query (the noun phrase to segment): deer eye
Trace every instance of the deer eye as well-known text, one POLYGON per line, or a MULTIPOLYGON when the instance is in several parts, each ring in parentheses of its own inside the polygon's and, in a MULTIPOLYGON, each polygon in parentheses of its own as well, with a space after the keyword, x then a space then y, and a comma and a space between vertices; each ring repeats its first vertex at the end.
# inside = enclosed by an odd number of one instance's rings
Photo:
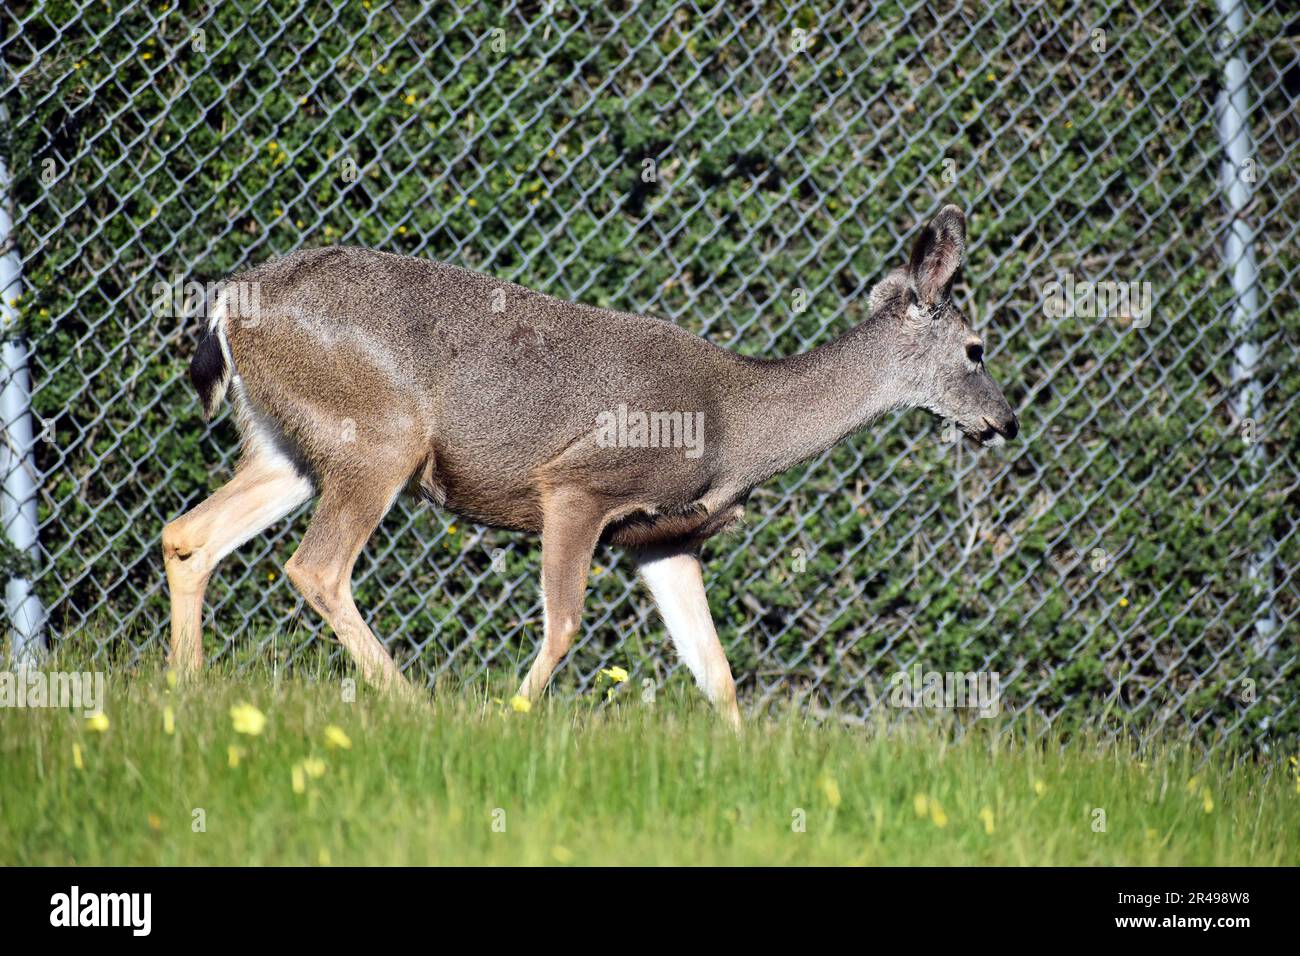
POLYGON ((965 347, 967 357, 969 362, 975 365, 981 364, 983 357, 983 347, 981 343, 967 343, 965 347))

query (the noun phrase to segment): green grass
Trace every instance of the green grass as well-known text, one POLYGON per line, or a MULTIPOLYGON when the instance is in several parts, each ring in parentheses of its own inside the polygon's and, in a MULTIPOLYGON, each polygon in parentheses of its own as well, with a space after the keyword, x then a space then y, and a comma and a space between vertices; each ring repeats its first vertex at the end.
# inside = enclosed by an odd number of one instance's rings
POLYGON ((107 730, 96 731, 79 711, 0 708, 0 864, 1138 864, 1295 864, 1300 858, 1300 794, 1290 769, 1218 757, 1201 765, 1195 752, 1174 746, 1138 756, 1124 747, 1087 740, 1027 743, 1014 729, 999 736, 985 720, 955 742, 947 731, 922 726, 853 728, 789 715, 753 720, 738 738, 716 723, 688 690, 664 692, 651 704, 626 685, 608 706, 599 694, 575 701, 552 700, 519 714, 482 686, 443 690, 428 708, 387 701, 360 687, 354 703, 343 702, 338 677, 325 665, 286 677, 210 670, 196 681, 172 687, 152 661, 132 672, 108 674, 107 730), (265 713, 265 728, 256 736, 236 733, 229 711, 244 702, 265 713), (342 728, 352 744, 346 750, 326 744, 326 726, 342 728), (1094 831, 1097 807, 1105 811, 1105 832, 1094 831), (195 811, 202 809, 207 830, 194 832, 195 811), (309 759, 319 776, 294 774, 309 759), (163 729, 166 708, 174 714, 174 732, 163 729))

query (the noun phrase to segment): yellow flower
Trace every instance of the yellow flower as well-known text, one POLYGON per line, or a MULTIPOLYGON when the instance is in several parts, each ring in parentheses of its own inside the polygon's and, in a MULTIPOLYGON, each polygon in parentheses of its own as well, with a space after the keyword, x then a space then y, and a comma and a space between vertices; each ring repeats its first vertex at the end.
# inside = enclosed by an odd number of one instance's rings
POLYGON ((510 699, 510 707, 517 713, 528 713, 531 709, 531 702, 525 697, 521 695, 516 695, 510 699))
POLYGON ((228 761, 228 767, 234 769, 238 767, 243 753, 242 749, 234 745, 229 745, 227 753, 228 761))
POLYGON ((415 105, 416 101, 416 96, 412 93, 408 93, 404 99, 405 105, 415 105))
POLYGON ((572 852, 563 846, 555 846, 552 852, 553 857, 558 863, 565 864, 572 862, 574 856, 572 852))
POLYGON ((919 818, 925 819, 929 814, 929 799, 924 793, 919 793, 914 796, 913 804, 915 815, 919 818))
POLYGON ((303 794, 306 788, 304 772, 301 765, 294 765, 291 772, 292 789, 295 794, 303 794))
POLYGON ((72 749, 74 767, 79 770, 84 770, 84 765, 82 747, 78 744, 74 743, 72 749))
POLYGON ((935 826, 942 828, 946 827, 948 823, 948 818, 937 800, 930 799, 930 817, 935 826))
POLYGON ((302 761, 302 767, 307 776, 313 779, 318 779, 323 776, 326 771, 326 764, 322 759, 315 757, 308 757, 302 761))
POLYGON ((147 816, 147 821, 150 828, 156 832, 161 831, 162 825, 161 818, 155 813, 149 813, 147 816))
POLYGON ((235 732, 251 736, 256 736, 262 733, 266 725, 266 716, 254 706, 250 704, 241 703, 231 707, 229 712, 235 732))
POLYGON ((838 808, 842 802, 840 792, 836 781, 829 774, 824 772, 818 779, 818 785, 832 808, 838 808))
POLYGON ((627 681, 629 677, 628 672, 621 667, 615 666, 610 668, 604 669, 600 672, 616 683, 622 683, 627 681))
POLYGON ((1045 783, 1040 779, 1036 779, 1032 785, 1037 796, 1042 797, 1046 792, 1047 788, 1045 783))
POLYGON ((331 857, 327 848, 321 848, 318 853, 318 862, 320 866, 327 866, 331 865, 331 857))
POLYGON ((1198 776, 1194 776, 1187 781, 1186 788, 1188 793, 1195 794, 1200 788, 1200 781, 1198 776))
POLYGON ((1127 607, 1129 602, 1126 598, 1121 597, 1118 604, 1122 607, 1127 607))
POLYGON ((344 731, 339 727, 335 725, 330 725, 324 728, 324 737, 326 745, 332 748, 347 749, 351 749, 352 743, 350 739, 344 731))
POLYGON ((984 805, 979 812, 979 817, 983 823, 985 833, 990 835, 994 833, 995 828, 994 823, 994 816, 990 807, 984 805))
POLYGON ((101 712, 86 719, 88 729, 98 733, 105 733, 109 728, 110 724, 109 720, 105 714, 101 712))
POLYGON ((1204 812, 1207 814, 1211 813, 1214 809, 1215 805, 1210 791, 1207 787, 1202 790, 1202 804, 1204 812))
POLYGON ((163 711, 163 728, 165 733, 169 735, 173 734, 175 729, 174 712, 171 706, 167 704, 163 711))

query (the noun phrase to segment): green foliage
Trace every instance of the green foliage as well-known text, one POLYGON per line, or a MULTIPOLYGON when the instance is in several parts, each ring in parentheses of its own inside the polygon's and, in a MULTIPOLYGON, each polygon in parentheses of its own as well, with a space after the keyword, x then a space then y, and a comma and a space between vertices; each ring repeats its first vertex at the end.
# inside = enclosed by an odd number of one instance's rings
MULTIPOLYGON (((961 302, 989 341, 989 363, 1021 415, 1024 439, 998 455, 951 449, 920 411, 895 420, 759 490, 745 529, 710 548, 713 607, 745 693, 760 701, 780 685, 824 706, 855 703, 918 657, 930 669, 999 669, 1015 704, 1068 720, 1119 712, 1133 721, 1193 725, 1202 736, 1296 734, 1296 505, 1298 338, 1295 275, 1294 90, 1281 15, 1258 16, 1247 35, 1262 176, 1257 188, 1264 388, 1257 475, 1231 410, 1231 288, 1219 257, 1226 217, 1217 186, 1213 4, 1093 11, 1109 32, 1105 58, 1089 48, 1089 22, 1062 22, 1052 8, 989 7, 966 35, 958 18, 887 4, 862 23, 772 4, 747 22, 721 8, 707 15, 663 1, 524 5, 509 16, 472 4, 342 4, 333 12, 288 0, 233 0, 193 13, 168 5, 16 3, 24 44, 5 47, 7 64, 45 50, 19 87, 0 87, 17 124, 7 131, 28 294, 21 317, 35 349, 36 410, 57 436, 38 450, 45 561, 37 585, 65 639, 78 640, 88 619, 106 624, 114 641, 159 639, 167 611, 157 544, 162 524, 203 498, 227 473, 235 438, 229 415, 205 427, 184 375, 197 327, 149 314, 152 285, 177 273, 207 281, 300 246, 346 242, 448 259, 569 298, 664 315, 748 355, 802 350, 863 318, 869 284, 903 259, 919 221, 950 200, 969 210, 972 241, 961 302), (1040 287, 1064 270, 1084 279, 1150 279, 1157 301, 1151 327, 1043 315, 1040 287), (1271 655, 1251 646, 1259 600, 1249 558, 1272 542, 1279 635, 1271 655), (790 51, 793 27, 815 31, 807 53, 790 51), (1250 702, 1231 689, 1248 677, 1260 691, 1250 702), (49 158, 60 173, 50 188, 38 176, 49 158), (793 311, 793 289, 809 290, 809 309, 793 311), (339 178, 344 158, 358 163, 356 183, 339 178), (945 182, 943 159, 956 160, 957 183, 945 182), (642 181, 645 159, 656 161, 657 182, 642 181)), ((416 670, 464 675, 523 662, 538 636, 531 545, 402 505, 384 526, 359 569, 358 603, 416 670)), ((281 634, 300 605, 279 571, 303 525, 301 515, 286 538, 253 544, 215 577, 210 653, 231 653, 256 634, 281 634)), ((613 556, 602 555, 589 600, 589 635, 564 673, 581 688, 620 639, 638 676, 661 676, 660 629, 613 556)))

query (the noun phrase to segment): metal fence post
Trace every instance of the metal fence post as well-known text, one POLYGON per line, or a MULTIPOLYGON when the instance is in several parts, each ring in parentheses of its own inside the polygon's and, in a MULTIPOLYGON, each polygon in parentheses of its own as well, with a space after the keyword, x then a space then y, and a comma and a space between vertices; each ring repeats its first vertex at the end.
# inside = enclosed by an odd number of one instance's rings
MULTIPOLYGON (((15 552, 35 560, 38 555, 37 485, 33 457, 33 433, 30 409, 30 380, 27 365, 27 346, 17 329, 16 304, 21 293, 21 263, 10 208, 10 175, 4 157, 0 155, 0 340, 0 385, 0 423, 3 445, 0 449, 0 469, 3 473, 3 492, 0 496, 0 523, 15 552)), ((12 632, 11 655, 16 665, 35 663, 44 649, 44 610, 27 577, 18 570, 6 581, 5 605, 12 632)), ((7 123, 7 111, 0 105, 0 124, 7 123)))
MULTIPOLYGON (((1225 53, 1224 88, 1219 97, 1219 133, 1224 155, 1222 181, 1230 217, 1224 248, 1224 264, 1231 276, 1233 295, 1231 330, 1236 341, 1231 372, 1234 408, 1239 421, 1257 421, 1262 412, 1262 387, 1255 377, 1261 357, 1254 335, 1258 309, 1258 275, 1253 243, 1254 231, 1247 217, 1252 198, 1253 175, 1249 172, 1255 160, 1249 122, 1249 78, 1246 63, 1240 54, 1239 44, 1245 25, 1245 0, 1217 0, 1219 12, 1224 18, 1221 50, 1225 53)), ((1260 602, 1256 610, 1253 650, 1266 656, 1274 650, 1276 625, 1272 605, 1272 563, 1269 545, 1250 554, 1248 573, 1260 602)), ((1255 435, 1246 447, 1248 482, 1257 485, 1264 465, 1262 444, 1255 435)))

